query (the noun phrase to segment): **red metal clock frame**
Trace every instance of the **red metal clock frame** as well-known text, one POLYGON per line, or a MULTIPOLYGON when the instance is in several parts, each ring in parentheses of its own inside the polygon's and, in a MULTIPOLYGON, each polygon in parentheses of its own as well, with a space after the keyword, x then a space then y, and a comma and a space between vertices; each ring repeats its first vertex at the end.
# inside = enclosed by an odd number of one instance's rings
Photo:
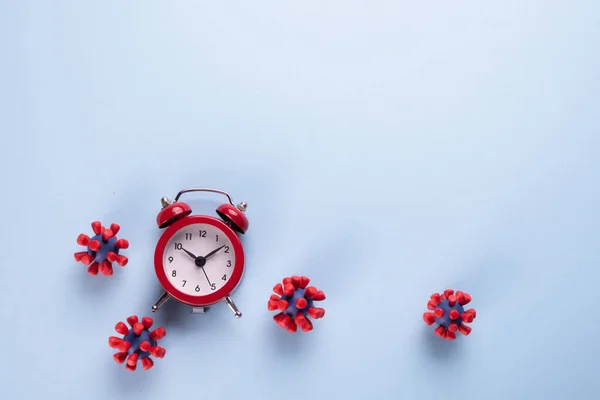
POLYGON ((219 219, 210 216, 202 215, 191 215, 180 219, 175 222, 167 228, 160 238, 157 244, 154 257, 155 271, 158 279, 161 285, 170 296, 183 303, 195 307, 206 307, 218 303, 234 291, 240 283, 243 276, 245 266, 244 257, 244 250, 240 239, 232 228, 219 219), (226 284, 221 288, 210 294, 206 295, 194 296, 183 293, 170 283, 166 274, 163 262, 163 257, 166 246, 171 237, 179 231, 190 225, 199 223, 208 224, 222 231, 230 241, 235 255, 235 263, 233 272, 226 284))

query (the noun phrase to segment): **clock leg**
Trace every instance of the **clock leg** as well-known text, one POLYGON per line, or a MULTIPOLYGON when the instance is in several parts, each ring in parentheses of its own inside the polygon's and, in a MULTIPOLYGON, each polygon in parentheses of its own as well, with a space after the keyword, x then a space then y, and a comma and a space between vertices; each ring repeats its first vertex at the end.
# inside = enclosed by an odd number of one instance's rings
POLYGON ((155 312, 170 299, 170 295, 166 292, 164 292, 157 301, 152 307, 152 312, 155 312))
POLYGON ((228 306, 235 315, 236 318, 240 318, 242 315, 242 314, 236 306, 231 297, 227 296, 226 298, 225 296, 225 302, 226 302, 228 306))

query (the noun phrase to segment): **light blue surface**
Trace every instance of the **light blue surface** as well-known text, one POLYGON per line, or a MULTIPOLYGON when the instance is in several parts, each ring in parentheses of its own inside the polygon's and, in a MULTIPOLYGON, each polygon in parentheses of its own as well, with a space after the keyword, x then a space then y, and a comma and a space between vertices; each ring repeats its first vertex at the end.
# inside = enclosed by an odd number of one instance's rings
MULTIPOLYGON (((0 399, 319 399, 599 399, 598 359, 600 355, 598 305, 600 202, 600 3, 596 1, 271 1, 237 2, 165 1, 5 1, 0 1, 0 126, 3 154, 0 160, 3 216, 2 242, 0 399), (160 232, 154 224, 160 198, 191 186, 219 187, 248 204, 247 275, 234 297, 244 316, 237 321, 223 303, 202 317, 172 303, 155 317, 168 331, 162 342, 168 353, 151 371, 131 373, 113 362, 108 340, 116 323, 132 314, 147 315, 159 292, 151 258, 160 232), (328 295, 325 316, 311 333, 291 335, 276 326, 266 306, 273 285, 290 274, 305 274, 328 295), (119 236, 130 240, 129 264, 110 277, 90 276, 73 259, 78 233, 91 233, 90 221, 122 224, 119 236), (429 295, 447 288, 469 291, 478 314, 472 334, 451 344, 437 339, 421 319, 429 295)), ((212 211, 221 199, 204 195, 190 200, 195 211, 212 211)))

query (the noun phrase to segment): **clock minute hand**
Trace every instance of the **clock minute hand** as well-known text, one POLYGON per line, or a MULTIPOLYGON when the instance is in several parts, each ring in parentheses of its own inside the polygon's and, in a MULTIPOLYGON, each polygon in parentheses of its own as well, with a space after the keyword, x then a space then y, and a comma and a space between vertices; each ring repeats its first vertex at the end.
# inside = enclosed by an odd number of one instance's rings
POLYGON ((207 259, 215 254, 225 247, 227 246, 223 245, 207 254, 208 255, 204 256, 204 259, 207 259))

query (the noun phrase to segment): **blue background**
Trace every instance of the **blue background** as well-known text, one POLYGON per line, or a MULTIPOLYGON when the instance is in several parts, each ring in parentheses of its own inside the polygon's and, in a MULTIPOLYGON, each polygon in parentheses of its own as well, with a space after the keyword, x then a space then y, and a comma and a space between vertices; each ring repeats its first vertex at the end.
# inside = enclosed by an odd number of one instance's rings
MULTIPOLYGON (((0 103, 2 215, 0 398, 127 399, 304 399, 308 398, 383 399, 600 399, 598 324, 600 160, 600 3, 596 1, 255 1, 251 2, 151 1, 20 1, 0 1, 0 103), (238 321, 222 302, 206 315, 189 315, 189 308, 170 303, 154 317, 167 328, 166 355, 149 371, 129 372, 114 362, 107 341, 116 323, 132 314, 147 315, 160 292, 153 270, 153 249, 161 232, 154 226, 160 198, 197 185, 229 190, 235 201, 248 201, 247 274, 234 299, 245 315, 238 321), (277 327, 265 307, 273 285, 290 274, 305 274, 328 295, 325 317, 310 334, 289 334, 277 327), (129 265, 110 278, 89 276, 73 259, 78 233, 91 233, 90 221, 122 224, 119 236, 130 240, 129 265), (478 312, 471 336, 452 342, 440 341, 421 319, 429 296, 448 287, 468 291, 478 312)), ((195 211, 211 213, 222 199, 208 195, 188 198, 195 211)))

